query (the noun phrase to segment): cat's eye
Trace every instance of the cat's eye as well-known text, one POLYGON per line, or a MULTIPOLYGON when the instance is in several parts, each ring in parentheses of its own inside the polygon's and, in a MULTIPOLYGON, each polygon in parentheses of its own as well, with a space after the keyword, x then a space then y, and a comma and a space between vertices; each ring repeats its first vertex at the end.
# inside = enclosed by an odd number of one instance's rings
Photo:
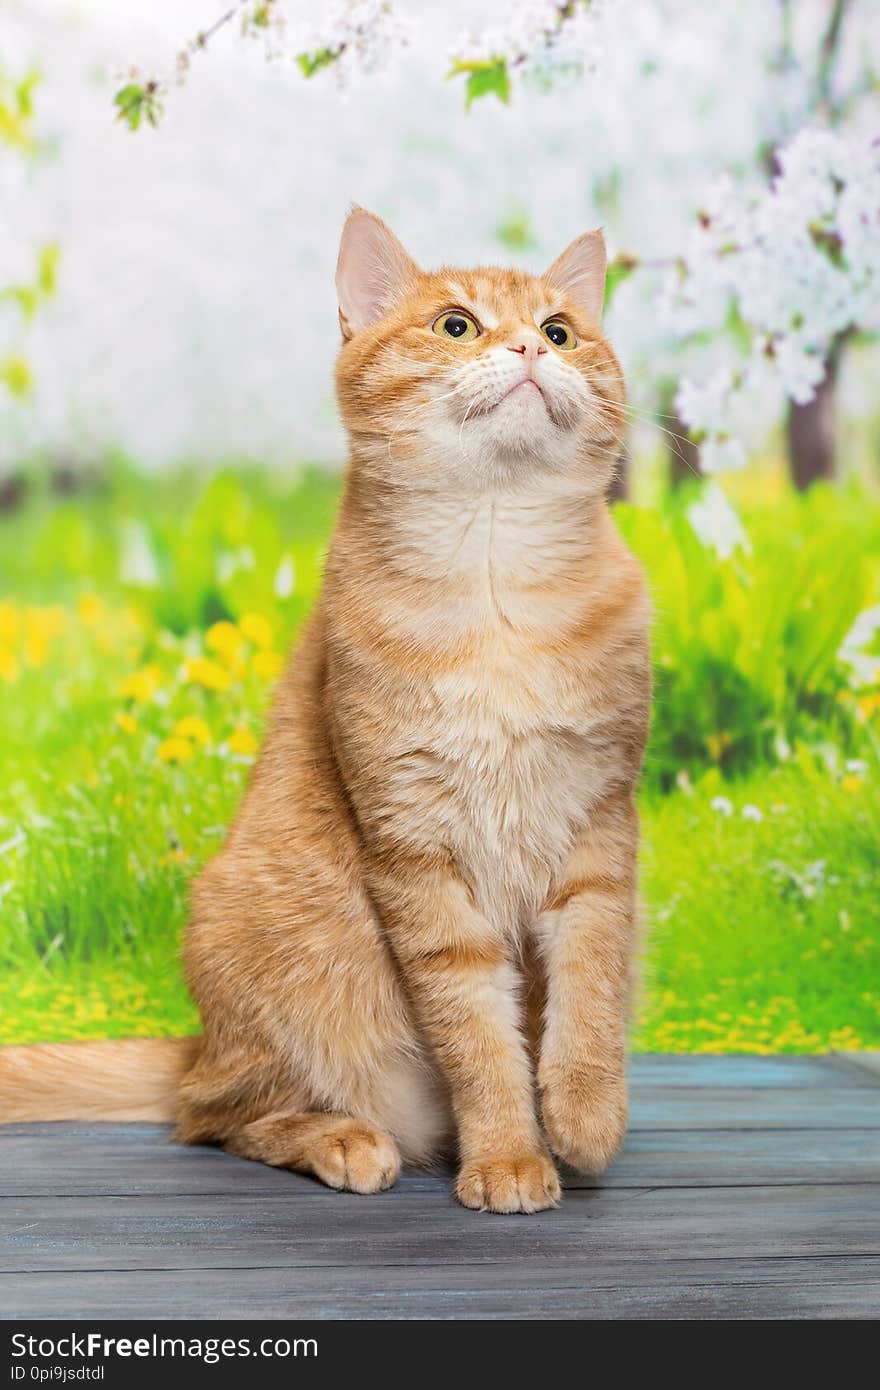
POLYGON ((542 325, 542 332, 554 346, 565 351, 574 349, 577 345, 577 340, 573 331, 565 321, 558 319, 550 319, 542 325))
POLYGON ((432 331, 439 336, 444 336, 459 341, 470 341, 479 336, 481 331, 475 319, 461 310, 444 311, 432 324, 432 331))

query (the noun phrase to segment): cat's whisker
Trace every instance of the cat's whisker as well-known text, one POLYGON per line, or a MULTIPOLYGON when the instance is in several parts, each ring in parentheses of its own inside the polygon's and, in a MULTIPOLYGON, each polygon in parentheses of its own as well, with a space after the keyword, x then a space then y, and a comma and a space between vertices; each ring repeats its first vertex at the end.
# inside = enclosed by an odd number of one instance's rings
POLYGON ((675 432, 660 424, 650 411, 643 412, 627 403, 614 403, 602 400, 599 404, 600 412, 604 410, 612 419, 615 409, 619 412, 616 419, 632 418, 636 423, 650 423, 670 441, 671 450, 685 468, 698 478, 703 476, 682 450, 682 446, 692 443, 686 436, 675 432))

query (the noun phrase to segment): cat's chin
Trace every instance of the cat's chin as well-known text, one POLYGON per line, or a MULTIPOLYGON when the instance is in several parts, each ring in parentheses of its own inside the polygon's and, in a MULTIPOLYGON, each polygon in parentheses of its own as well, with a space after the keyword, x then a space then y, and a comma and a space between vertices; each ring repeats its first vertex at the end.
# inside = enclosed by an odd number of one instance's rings
POLYGON ((578 452, 573 434, 555 423, 540 392, 531 389, 519 390, 477 420, 467 423, 460 438, 470 454, 495 461, 498 465, 520 469, 525 466, 544 468, 557 471, 576 460, 578 452))

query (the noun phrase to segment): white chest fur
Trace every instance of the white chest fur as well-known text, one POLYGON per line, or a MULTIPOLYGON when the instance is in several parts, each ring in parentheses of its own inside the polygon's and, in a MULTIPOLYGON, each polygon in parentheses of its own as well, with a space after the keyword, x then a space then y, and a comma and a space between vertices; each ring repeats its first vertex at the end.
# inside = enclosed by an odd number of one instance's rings
POLYGON ((426 675, 431 700, 417 709, 419 755, 399 768, 398 792, 407 792, 407 813, 416 819, 426 843, 447 845, 466 871, 483 910, 514 931, 539 908, 609 771, 602 730, 606 716, 590 704, 589 684, 553 644, 571 625, 584 603, 583 591, 569 578, 578 565, 589 566, 593 537, 582 510, 563 495, 548 495, 519 493, 452 508, 445 504, 416 513, 407 538, 408 557, 422 574, 438 581, 429 604, 423 599, 395 615, 396 634, 466 654, 426 675))

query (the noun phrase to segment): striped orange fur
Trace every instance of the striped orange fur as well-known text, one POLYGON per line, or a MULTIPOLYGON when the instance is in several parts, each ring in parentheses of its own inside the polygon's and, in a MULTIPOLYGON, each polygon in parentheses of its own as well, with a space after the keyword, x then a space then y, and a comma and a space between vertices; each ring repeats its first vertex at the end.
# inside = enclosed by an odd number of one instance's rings
MULTIPOLYGON (((319 604, 277 690, 265 745, 223 849, 194 886, 184 960, 205 1032, 176 1091, 176 1123, 184 1141, 212 1141, 246 1157, 309 1171, 333 1186, 372 1192, 394 1182, 402 1161, 426 1163, 447 1150, 458 1152, 457 1196, 465 1205, 497 1211, 536 1211, 560 1200, 554 1154, 587 1171, 599 1171, 616 1152, 626 1125, 625 1038, 634 931, 638 826, 634 804, 649 716, 648 606, 642 576, 610 520, 605 501, 619 451, 624 386, 617 361, 598 325, 606 269, 600 233, 580 237, 542 277, 500 268, 422 272, 381 221, 356 208, 345 226, 337 278, 343 339, 335 381, 350 444, 350 465, 319 604), (439 320, 452 310, 464 326, 452 337, 439 320)), ((0 1090, 11 1076, 0 1056, 0 1090)))

